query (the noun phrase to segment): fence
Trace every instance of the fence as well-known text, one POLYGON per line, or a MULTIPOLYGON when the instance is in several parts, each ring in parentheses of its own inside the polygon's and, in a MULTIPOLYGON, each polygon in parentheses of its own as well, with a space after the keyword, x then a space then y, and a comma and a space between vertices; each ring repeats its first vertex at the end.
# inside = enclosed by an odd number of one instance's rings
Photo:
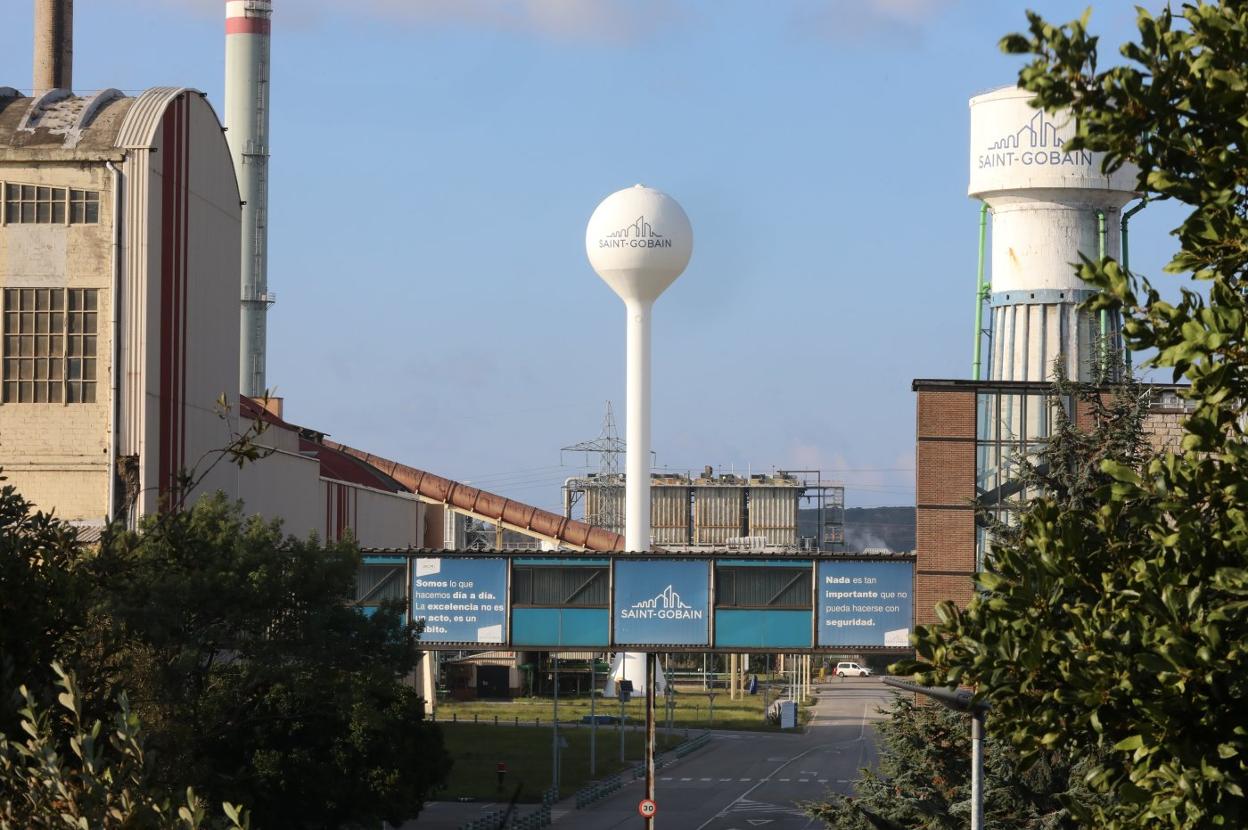
POLYGON ((496 810, 485 814, 462 825, 460 830, 541 830, 551 825, 551 807, 558 799, 558 791, 552 787, 543 792, 541 805, 527 815, 519 815, 513 810, 496 810))

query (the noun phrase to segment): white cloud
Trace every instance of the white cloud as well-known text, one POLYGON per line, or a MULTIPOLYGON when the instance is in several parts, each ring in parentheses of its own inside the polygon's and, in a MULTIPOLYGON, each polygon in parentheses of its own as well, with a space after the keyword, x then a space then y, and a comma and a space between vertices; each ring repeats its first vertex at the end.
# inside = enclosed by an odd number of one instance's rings
MULTIPOLYGON (((274 0, 274 25, 301 29, 316 25, 329 13, 415 26, 442 25, 459 25, 507 31, 564 41, 630 42, 643 39, 686 17, 685 0, 348 0, 274 0)), ((174 0, 174 4, 197 15, 223 16, 223 0, 174 0)), ((131 3, 170 8, 170 0, 124 0, 131 3)))
POLYGON ((801 32, 840 41, 855 42, 898 42, 908 46, 921 39, 923 27, 938 15, 956 4, 960 0, 814 0, 802 4, 794 13, 793 24, 801 32))

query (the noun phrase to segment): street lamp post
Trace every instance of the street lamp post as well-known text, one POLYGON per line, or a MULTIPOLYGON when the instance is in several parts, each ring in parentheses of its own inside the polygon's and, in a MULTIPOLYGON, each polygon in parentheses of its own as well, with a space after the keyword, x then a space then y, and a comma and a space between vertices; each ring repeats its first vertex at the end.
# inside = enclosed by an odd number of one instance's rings
POLYGON ((971 830, 983 830, 983 744, 986 713, 991 709, 988 703, 976 700, 970 691, 928 687, 894 678, 882 678, 885 684, 894 688, 926 696, 955 711, 970 714, 972 719, 972 763, 971 830))

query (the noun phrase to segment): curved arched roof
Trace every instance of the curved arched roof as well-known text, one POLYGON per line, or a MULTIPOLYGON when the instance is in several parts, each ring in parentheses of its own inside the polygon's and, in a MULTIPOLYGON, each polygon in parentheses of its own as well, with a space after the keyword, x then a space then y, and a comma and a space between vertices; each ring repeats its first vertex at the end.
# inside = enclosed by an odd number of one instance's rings
POLYGON ((155 139, 156 130, 168 106, 180 95, 186 93, 202 94, 195 90, 181 87, 155 87, 130 98, 112 88, 85 95, 76 95, 66 90, 52 90, 38 97, 24 96, 9 87, 0 87, 0 159, 26 155, 55 155, 66 150, 74 155, 114 155, 117 149, 133 149, 151 146, 155 139))

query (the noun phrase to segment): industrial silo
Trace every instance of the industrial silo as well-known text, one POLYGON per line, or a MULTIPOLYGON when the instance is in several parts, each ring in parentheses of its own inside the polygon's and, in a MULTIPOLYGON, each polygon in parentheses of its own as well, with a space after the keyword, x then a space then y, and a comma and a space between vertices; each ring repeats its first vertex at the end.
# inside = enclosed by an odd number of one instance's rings
POLYGON ((653 481, 651 491, 652 516, 651 520, 653 544, 661 546, 683 546, 689 544, 691 520, 690 501, 690 485, 688 479, 682 476, 673 476, 669 478, 653 481))
POLYGON ((1093 313, 1079 306, 1097 291, 1078 277, 1073 266, 1082 256, 1094 261, 1105 255, 1118 257, 1122 207, 1135 198, 1136 169, 1128 166, 1109 174, 1102 172, 1102 154, 1067 149, 1066 145, 1077 129, 1072 117, 1064 114, 1051 115, 1030 106, 1031 94, 1012 85, 971 98, 970 195, 983 201, 991 216, 991 277, 980 285, 977 303, 975 377, 979 379, 982 301, 988 299, 991 314, 988 380, 1041 381, 1051 379, 1053 362, 1060 357, 1069 377, 1085 381, 1096 377, 1096 363, 1120 351, 1120 324, 1117 313, 1093 313))
POLYGON ((798 502, 803 490, 796 480, 783 478, 759 476, 751 479, 749 491, 748 524, 748 536, 765 538, 767 547, 796 547, 798 543, 798 502))
POLYGON ((722 476, 718 484, 697 484, 694 489, 694 545, 725 545, 730 538, 743 536, 746 488, 740 484, 732 483, 727 476, 722 476))

